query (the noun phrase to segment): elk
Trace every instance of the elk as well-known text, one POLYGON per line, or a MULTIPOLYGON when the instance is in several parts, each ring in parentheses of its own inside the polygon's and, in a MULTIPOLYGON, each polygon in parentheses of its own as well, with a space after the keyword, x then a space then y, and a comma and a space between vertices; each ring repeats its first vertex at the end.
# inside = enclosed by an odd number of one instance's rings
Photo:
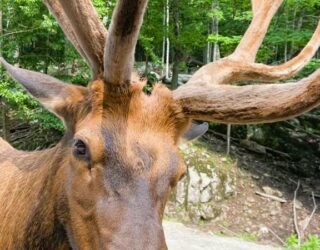
POLYGON ((22 152, 16 150, 0 138, 0 249, 7 249, 151 249, 167 249, 162 224, 164 209, 170 191, 177 183, 186 170, 177 146, 180 138, 188 129, 192 120, 202 120, 233 124, 264 123, 289 119, 312 109, 320 104, 320 70, 295 83, 269 83, 238 86, 230 84, 243 80, 262 81, 272 81, 289 78, 302 69, 317 51, 320 45, 320 24, 304 49, 296 56, 282 65, 270 66, 254 62, 257 53, 272 19, 283 0, 252 0, 253 19, 238 46, 232 54, 218 61, 205 65, 196 72, 188 83, 172 91, 159 83, 148 96, 142 92, 143 83, 132 77, 135 47, 148 0, 118 0, 109 30, 105 30, 90 0, 43 0, 46 5, 55 17, 70 41, 92 69, 92 81, 85 87, 68 84, 44 74, 18 68, 11 65, 1 57, 1 62, 14 79, 21 83, 27 91, 41 102, 43 106, 62 119, 66 128, 66 133, 60 142, 53 148, 37 152, 22 152))

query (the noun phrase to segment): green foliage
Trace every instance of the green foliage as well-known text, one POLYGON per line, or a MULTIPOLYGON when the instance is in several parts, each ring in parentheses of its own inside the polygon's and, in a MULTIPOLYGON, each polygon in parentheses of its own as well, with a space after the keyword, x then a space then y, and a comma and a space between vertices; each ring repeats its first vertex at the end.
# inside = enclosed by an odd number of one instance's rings
POLYGON ((23 91, 19 85, 11 81, 5 81, 1 80, 0 83, 0 92, 5 101, 11 108, 11 114, 16 117, 22 120, 27 121, 31 124, 39 124, 45 129, 52 129, 57 130, 62 132, 64 129, 63 125, 60 120, 40 106, 40 105, 35 99, 31 97, 23 91))
POLYGON ((298 246, 298 240, 297 235, 293 234, 291 235, 290 235, 286 241, 285 247, 289 250, 295 250, 298 246))
POLYGON ((223 50, 229 52, 225 52, 226 54, 230 52, 231 53, 235 48, 240 41, 242 37, 243 36, 225 36, 217 34, 212 34, 208 36, 208 42, 214 43, 218 43, 223 50))
POLYGON ((112 10, 114 7, 114 5, 115 1, 96 0, 95 0, 93 0, 93 3, 101 19, 107 15, 105 14, 111 14, 112 10))
MULTIPOLYGON (((3 17, 3 34, 0 41, 0 48, 4 57, 11 63, 19 63, 19 66, 50 74, 68 82, 80 84, 86 84, 90 78, 90 72, 86 64, 66 38, 58 24, 41 1, 33 0, 19 0, 15 1, 5 0, 1 0, 1 6, 3 17), (77 61, 77 69, 78 73, 72 76, 67 74, 65 68, 69 67, 77 61)), ((31 125, 35 124, 45 130, 56 130, 62 132, 64 129, 62 122, 52 114, 47 111, 33 98, 29 95, 16 83, 1 70, 0 75, 0 95, 5 101, 10 109, 10 116, 20 119, 27 122, 31 125)), ((99 14, 105 13, 109 8, 105 5, 105 1, 95 0, 94 3, 97 7, 99 14)))
POLYGON ((151 60, 154 64, 160 66, 161 64, 161 60, 156 54, 154 51, 155 51, 154 40, 155 39, 151 37, 147 37, 143 35, 141 35, 139 39, 140 43, 140 44, 144 49, 145 53, 151 60))
POLYGON ((207 14, 209 18, 215 18, 219 21, 224 20, 224 14, 222 10, 217 8, 213 9, 212 8, 209 12, 208 10, 208 14, 207 14))
POLYGON ((310 235, 307 241, 304 242, 301 247, 301 250, 315 250, 320 249, 320 238, 318 236, 314 235, 310 235))
POLYGON ((308 239, 306 241, 302 242, 301 246, 299 248, 297 235, 293 234, 291 235, 290 235, 286 241, 286 242, 285 246, 287 250, 319 250, 320 248, 320 238, 316 235, 309 235, 308 239))
POLYGON ((208 40, 209 42, 216 43, 216 42, 221 44, 224 45, 237 45, 240 41, 242 37, 240 36, 231 36, 233 37, 224 36, 217 34, 211 34, 210 36, 209 34, 208 40))
POLYGON ((320 59, 312 59, 297 76, 296 78, 301 78, 309 76, 311 73, 320 68, 320 59))

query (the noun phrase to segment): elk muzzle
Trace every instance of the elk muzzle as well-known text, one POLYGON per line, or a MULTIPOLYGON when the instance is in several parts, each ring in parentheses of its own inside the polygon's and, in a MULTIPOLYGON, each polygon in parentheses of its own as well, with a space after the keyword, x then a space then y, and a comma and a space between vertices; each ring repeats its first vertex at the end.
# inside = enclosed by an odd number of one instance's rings
POLYGON ((104 225, 99 225, 103 249, 114 250, 167 250, 161 219, 157 209, 151 206, 149 199, 140 199, 139 197, 135 197, 135 199, 126 200, 121 197, 113 201, 109 202, 107 210, 103 209, 102 213, 98 212, 98 213, 105 218, 97 220, 101 222, 103 221, 108 222, 104 225))

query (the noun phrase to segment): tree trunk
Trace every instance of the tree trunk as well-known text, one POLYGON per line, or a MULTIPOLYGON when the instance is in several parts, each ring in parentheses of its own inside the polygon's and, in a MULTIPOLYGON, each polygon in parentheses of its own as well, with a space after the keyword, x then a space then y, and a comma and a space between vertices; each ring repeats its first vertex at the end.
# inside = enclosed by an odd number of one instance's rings
POLYGON ((173 60, 172 79, 171 85, 172 89, 174 89, 178 86, 179 66, 182 56, 182 52, 178 41, 180 33, 179 20, 179 1, 181 0, 173 0, 172 3, 172 11, 173 25, 174 29, 175 43, 173 47, 173 60))
POLYGON ((147 53, 146 52, 145 59, 145 70, 144 75, 147 76, 149 72, 149 62, 147 53))
MULTIPOLYGON (((219 44, 216 42, 213 44, 209 42, 207 43, 206 54, 206 63, 212 62, 216 61, 220 59, 220 51, 219 44)), ((214 16, 212 16, 211 21, 210 25, 209 23, 208 35, 213 34, 218 35, 219 33, 219 20, 214 16)), ((217 0, 213 0, 212 4, 211 5, 212 12, 217 8, 219 7, 219 3, 217 0)))
MULTIPOLYGON (((216 42, 215 42, 212 47, 212 57, 211 59, 213 62, 219 60, 220 58, 220 53, 219 44, 216 42)), ((212 30, 212 34, 214 34, 218 35, 219 33, 219 19, 218 21, 217 17, 213 16, 212 18, 212 22, 211 26, 212 30)), ((214 0, 212 4, 212 12, 215 8, 216 10, 219 6, 219 2, 215 0, 214 0)))
MULTIPOLYGON (((2 55, 2 50, 3 40, 2 35, 3 37, 3 13, 2 8, 3 10, 2 2, 1 0, 0 13, 0 55, 2 55)), ((1 70, 1 74, 2 76, 2 72, 1 70)))
POLYGON ((167 34, 166 25, 166 2, 164 2, 163 17, 163 36, 162 53, 162 77, 165 73, 165 65, 166 59, 165 61, 166 57, 166 32, 167 34))
POLYGON ((220 50, 219 45, 218 43, 214 43, 213 48, 213 57, 212 61, 216 61, 220 59, 220 50))
POLYGON ((231 124, 228 124, 227 127, 227 150, 226 154, 228 155, 230 154, 231 142, 231 124))
POLYGON ((170 74, 169 70, 170 66, 170 41, 168 37, 166 39, 166 45, 167 43, 166 50, 166 70, 165 72, 166 78, 169 78, 170 74))
POLYGON ((2 124, 2 135, 3 139, 9 141, 9 120, 7 114, 7 108, 6 104, 2 98, 0 98, 0 104, 2 112, 1 116, 2 124))
POLYGON ((170 48, 169 31, 169 17, 170 13, 169 4, 169 0, 167 0, 166 3, 166 67, 165 74, 166 78, 169 78, 169 64, 170 48))
MULTIPOLYGON (((210 63, 211 61, 211 52, 212 44, 209 42, 207 42, 206 52, 205 54, 205 58, 204 62, 206 63, 210 63)), ((208 35, 211 35, 212 31, 210 26, 208 29, 208 35)))
POLYGON ((176 89, 178 86, 179 69, 179 61, 175 61, 173 62, 172 73, 172 80, 171 85, 172 89, 176 89))
POLYGON ((287 3, 286 7, 286 11, 285 16, 286 14, 285 23, 286 24, 285 31, 285 37, 284 52, 284 62, 287 62, 288 60, 288 41, 287 37, 289 22, 289 16, 288 18, 289 12, 289 8, 287 3))
POLYGON ((49 34, 47 34, 46 45, 46 57, 45 59, 43 72, 46 74, 48 74, 49 62, 50 55, 49 50, 50 38, 49 34))
POLYGON ((288 58, 287 56, 288 52, 288 43, 286 40, 284 48, 284 62, 287 62, 288 58))
MULTIPOLYGON (((295 24, 295 22, 297 18, 297 9, 295 8, 293 16, 292 25, 292 30, 300 31, 301 29, 301 27, 303 23, 304 12, 303 9, 300 17, 298 17, 298 20, 295 24)), ((292 57, 296 51, 295 50, 296 47, 293 40, 291 43, 291 48, 289 54, 290 57, 292 57)))

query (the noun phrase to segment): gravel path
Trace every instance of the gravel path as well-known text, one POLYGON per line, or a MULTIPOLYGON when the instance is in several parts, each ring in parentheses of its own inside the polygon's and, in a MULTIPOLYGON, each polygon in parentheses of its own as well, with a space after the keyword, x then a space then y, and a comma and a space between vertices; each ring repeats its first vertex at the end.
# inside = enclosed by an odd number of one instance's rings
POLYGON ((277 248, 244 241, 239 239, 233 238, 216 236, 208 233, 200 232, 194 229, 189 228, 183 225, 183 224, 166 221, 163 223, 166 237, 166 239, 169 250, 279 250, 282 248, 277 248))

